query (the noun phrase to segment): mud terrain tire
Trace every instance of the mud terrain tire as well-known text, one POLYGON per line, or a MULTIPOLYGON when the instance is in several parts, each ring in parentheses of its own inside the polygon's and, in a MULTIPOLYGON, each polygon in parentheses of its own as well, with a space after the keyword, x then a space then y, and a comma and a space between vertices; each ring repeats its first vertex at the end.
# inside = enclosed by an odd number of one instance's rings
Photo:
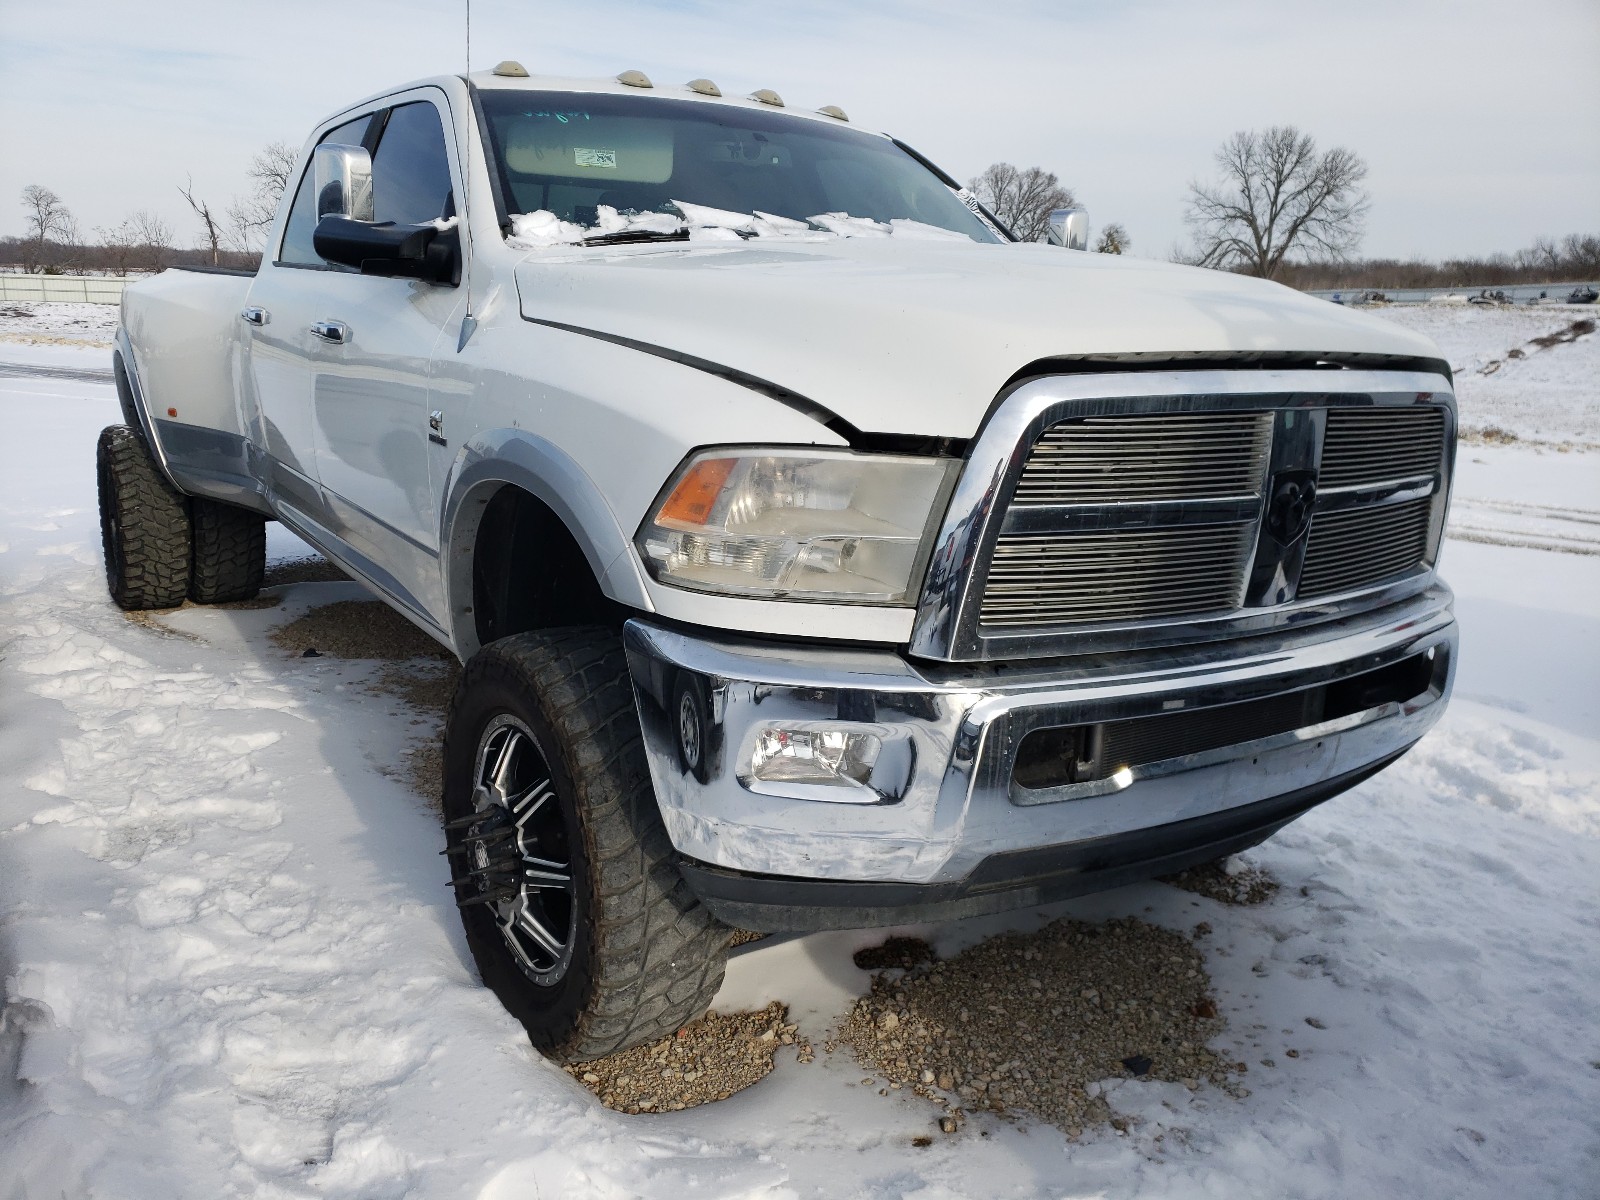
POLYGON ((138 433, 129 426, 119 425, 104 429, 98 441, 96 461, 102 538, 108 588, 113 601, 122 609, 131 611, 177 607, 184 602, 190 583, 190 520, 187 499, 165 479, 138 433))
POLYGON ((202 498, 194 498, 190 503, 192 535, 188 597, 196 603, 211 604, 249 600, 257 595, 263 583, 266 557, 265 519, 248 510, 202 498))
POLYGON ((705 1011, 722 981, 731 931, 706 911, 679 876, 653 791, 624 652, 617 631, 598 627, 574 627, 512 636, 492 643, 469 661, 448 711, 444 754, 444 807, 448 854, 467 938, 483 980, 527 1030, 534 1046, 560 1062, 580 1062, 665 1037, 705 1011), (519 941, 522 920, 531 914, 545 938, 519 941), (543 871, 547 879, 569 878, 565 894, 553 883, 518 883, 543 871))

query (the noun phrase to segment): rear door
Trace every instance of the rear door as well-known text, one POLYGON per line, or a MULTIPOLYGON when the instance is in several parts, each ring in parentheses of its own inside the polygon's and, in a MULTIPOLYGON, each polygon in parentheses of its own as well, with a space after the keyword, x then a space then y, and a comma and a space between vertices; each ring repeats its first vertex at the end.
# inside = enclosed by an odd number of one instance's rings
MULTIPOLYGON (((243 419, 258 459, 256 469, 278 503, 293 510, 288 515, 321 524, 325 515, 318 488, 312 401, 314 385, 311 323, 320 307, 327 277, 336 273, 352 273, 352 269, 323 261, 313 250, 312 237, 316 217, 309 157, 279 243, 269 247, 238 320, 248 333, 246 392, 250 397, 243 419)), ((317 142, 361 146, 371 123, 371 115, 362 115, 326 131, 317 142)))

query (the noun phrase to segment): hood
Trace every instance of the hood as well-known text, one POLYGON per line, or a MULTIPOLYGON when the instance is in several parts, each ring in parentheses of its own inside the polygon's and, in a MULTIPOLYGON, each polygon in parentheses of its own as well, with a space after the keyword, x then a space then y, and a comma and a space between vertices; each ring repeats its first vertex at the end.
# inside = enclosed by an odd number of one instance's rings
POLYGON ((1377 317, 1357 313, 1278 285, 1227 273, 1035 245, 855 238, 802 242, 697 242, 602 248, 552 248, 535 252, 516 266, 522 316, 712 363, 786 389, 838 415, 861 431, 953 438, 973 436, 997 392, 1024 366, 1050 358, 1275 353, 1439 357, 1430 341, 1377 317))

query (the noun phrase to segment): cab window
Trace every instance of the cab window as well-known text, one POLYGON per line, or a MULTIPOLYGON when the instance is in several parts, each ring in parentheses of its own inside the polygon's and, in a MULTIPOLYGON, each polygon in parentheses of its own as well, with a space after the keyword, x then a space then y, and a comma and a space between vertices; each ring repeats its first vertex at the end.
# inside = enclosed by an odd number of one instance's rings
MULTIPOLYGON (((354 268, 329 263, 316 254, 311 240, 317 221, 314 209, 314 185, 310 160, 297 189, 277 263, 281 265, 313 266, 353 272, 354 268)), ((318 143, 361 146, 371 119, 370 113, 329 131, 318 143)))
POLYGON ((448 154, 438 109, 430 102, 417 102, 396 107, 390 112, 373 157, 373 196, 376 221, 418 225, 455 214, 448 154))

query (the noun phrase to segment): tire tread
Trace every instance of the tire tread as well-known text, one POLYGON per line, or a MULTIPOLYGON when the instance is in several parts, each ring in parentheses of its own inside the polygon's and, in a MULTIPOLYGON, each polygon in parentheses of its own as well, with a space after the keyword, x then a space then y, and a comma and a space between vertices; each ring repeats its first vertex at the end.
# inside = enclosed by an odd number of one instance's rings
POLYGON ((629 671, 618 632, 604 627, 572 627, 511 636, 491 644, 468 664, 453 699, 446 725, 448 741, 462 697, 493 675, 529 680, 548 724, 556 732, 566 771, 577 789, 585 843, 597 895, 596 910, 588 914, 595 949, 591 996, 571 1033, 547 1051, 566 1063, 585 1061, 666 1036, 705 1011, 722 982, 731 930, 713 918, 685 884, 673 861, 674 852, 662 821, 647 767, 629 671))
POLYGON ((103 550, 107 569, 108 590, 117 606, 128 611, 171 608, 181 605, 189 592, 191 525, 187 499, 168 482, 153 459, 142 437, 131 426, 115 425, 102 430, 97 445, 97 469, 103 550))
POLYGON ((251 600, 259 593, 264 579, 266 554, 264 517, 251 511, 197 496, 191 503, 192 542, 189 587, 189 598, 197 603, 212 604, 251 600))

